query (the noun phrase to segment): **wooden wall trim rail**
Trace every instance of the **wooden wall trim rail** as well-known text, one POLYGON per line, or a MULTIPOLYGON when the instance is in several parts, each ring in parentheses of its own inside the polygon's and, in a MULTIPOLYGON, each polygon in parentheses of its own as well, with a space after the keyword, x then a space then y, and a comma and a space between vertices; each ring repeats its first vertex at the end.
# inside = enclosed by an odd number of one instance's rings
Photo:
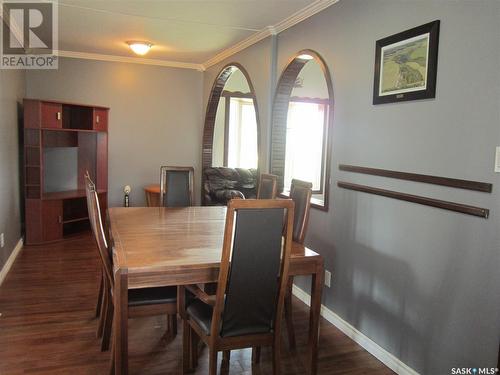
POLYGON ((489 209, 466 205, 454 202, 439 200, 431 198, 403 193, 400 192, 382 189, 369 186, 339 181, 337 185, 341 188, 373 194, 401 200, 415 203, 453 211, 475 216, 486 218, 489 216, 489 209))
POLYGON ((490 193, 492 192, 492 184, 483 182, 474 181, 428 175, 403 172, 383 169, 371 168, 351 165, 341 164, 339 166, 339 170, 351 172, 360 173, 379 176, 399 179, 432 184, 464 189, 490 193))

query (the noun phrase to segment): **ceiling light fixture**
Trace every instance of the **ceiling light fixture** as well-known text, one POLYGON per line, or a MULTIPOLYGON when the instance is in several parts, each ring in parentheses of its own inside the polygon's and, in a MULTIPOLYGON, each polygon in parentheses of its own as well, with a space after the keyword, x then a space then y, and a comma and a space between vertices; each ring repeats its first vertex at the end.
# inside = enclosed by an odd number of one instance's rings
POLYGON ((314 59, 314 57, 308 54, 302 54, 296 57, 303 60, 310 60, 314 59))
POLYGON ((147 54, 153 45, 152 43, 141 41, 128 41, 127 43, 132 51, 138 55, 144 56, 143 55, 147 54))

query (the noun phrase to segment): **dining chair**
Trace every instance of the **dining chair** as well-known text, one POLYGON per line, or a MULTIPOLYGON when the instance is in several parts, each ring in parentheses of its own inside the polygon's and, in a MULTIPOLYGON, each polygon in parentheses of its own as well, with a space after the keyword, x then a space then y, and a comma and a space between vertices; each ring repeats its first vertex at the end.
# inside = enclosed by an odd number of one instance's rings
POLYGON ((230 200, 227 210, 221 260, 216 295, 208 295, 196 285, 179 286, 179 312, 183 321, 183 374, 197 365, 198 349, 199 338, 209 347, 209 375, 215 375, 217 371, 217 358, 219 350, 228 353, 231 349, 254 348, 253 359, 257 361, 255 348, 263 346, 273 346, 273 374, 280 374, 280 336, 284 297, 288 277, 291 248, 294 204, 292 200, 230 200), (283 244, 282 240, 284 220, 287 224, 283 244))
POLYGON ((185 167, 163 166, 160 169, 160 205, 166 207, 187 207, 193 204, 194 167, 185 167))
MULTIPOLYGON (((85 184, 89 219, 97 246, 99 255, 101 262, 104 278, 102 310, 104 325, 103 323, 101 350, 105 351, 109 349, 114 308, 112 294, 113 296, 114 281, 112 259, 110 248, 105 235, 102 219, 98 196, 95 187, 87 171, 85 175, 85 184)), ((168 318, 168 330, 174 337, 177 332, 177 288, 175 287, 159 287, 129 290, 129 317, 156 315, 161 315, 166 314, 168 318)))
POLYGON ((275 199, 277 194, 277 180, 278 176, 271 174, 266 174, 262 173, 260 176, 257 194, 257 199, 275 199))
MULTIPOLYGON (((293 241, 298 243, 303 244, 305 237, 308 225, 312 193, 312 183, 295 179, 292 179, 290 193, 290 198, 295 202, 295 209, 293 223, 293 241)), ((292 302, 293 276, 290 276, 288 280, 284 306, 288 337, 289 341, 289 345, 292 349, 296 347, 295 335, 293 323, 292 302)))

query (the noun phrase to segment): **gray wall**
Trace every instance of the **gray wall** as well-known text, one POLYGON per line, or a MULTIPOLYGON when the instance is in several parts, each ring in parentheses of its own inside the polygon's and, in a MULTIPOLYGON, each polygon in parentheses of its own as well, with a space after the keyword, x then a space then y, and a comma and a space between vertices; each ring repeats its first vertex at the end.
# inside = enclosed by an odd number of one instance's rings
POLYGON ((62 58, 59 63, 59 69, 54 71, 27 71, 26 93, 28 97, 110 106, 109 133, 109 192, 108 197, 110 206, 123 205, 123 187, 128 184, 132 187, 131 204, 136 206, 145 205, 143 186, 152 183, 158 183, 160 165, 195 166, 195 191, 200 192, 200 176, 202 121, 202 73, 192 70, 121 63, 103 62, 62 58))
POLYGON ((0 70, 0 233, 5 233, 5 244, 4 248, 0 248, 0 269, 2 268, 21 236, 20 192, 19 165, 19 147, 18 116, 19 112, 18 108, 22 101, 24 94, 25 76, 23 71, 9 70, 0 70))
MULTIPOLYGON (((279 75, 292 55, 305 48, 314 49, 325 58, 332 75, 335 96, 334 141, 332 168, 331 203, 327 214, 313 209, 306 243, 325 256, 327 268, 333 271, 332 287, 324 291, 324 304, 384 348, 422 374, 450 374, 452 367, 469 366, 492 367, 496 365, 500 327, 500 239, 499 235, 500 175, 493 172, 494 148, 500 144, 500 78, 499 31, 500 1, 450 1, 344 0, 280 34, 277 43, 277 71, 279 75), (441 28, 436 99, 414 102, 373 106, 372 101, 375 40, 436 19, 441 19, 441 28), (491 195, 428 185, 339 172, 338 163, 346 163, 491 182, 495 187, 491 195), (491 216, 487 220, 386 198, 343 190, 336 187, 338 179, 491 208, 491 216)), ((254 84, 264 129, 261 138, 267 141, 269 102, 273 95, 272 67, 267 66, 273 55, 270 42, 263 41, 211 68, 205 75, 204 105, 214 79, 222 66, 234 60, 246 67, 254 84)), ((269 144, 264 142, 263 156, 267 161, 269 144)))

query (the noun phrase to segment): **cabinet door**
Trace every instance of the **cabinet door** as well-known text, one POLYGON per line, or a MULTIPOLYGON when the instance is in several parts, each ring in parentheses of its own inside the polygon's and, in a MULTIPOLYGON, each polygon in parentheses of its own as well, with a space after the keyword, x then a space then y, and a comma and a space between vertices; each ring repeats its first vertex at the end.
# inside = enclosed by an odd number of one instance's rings
POLYGON ((98 108, 94 109, 94 124, 93 129, 99 131, 107 131, 108 127, 108 110, 102 109, 96 109, 98 108))
POLYGON ((62 201, 60 200, 43 200, 42 203, 42 215, 43 237, 43 241, 52 241, 60 239, 63 237, 62 210, 63 212, 62 201))
POLYGON ((62 128, 62 104, 43 102, 41 104, 41 128, 62 128))

